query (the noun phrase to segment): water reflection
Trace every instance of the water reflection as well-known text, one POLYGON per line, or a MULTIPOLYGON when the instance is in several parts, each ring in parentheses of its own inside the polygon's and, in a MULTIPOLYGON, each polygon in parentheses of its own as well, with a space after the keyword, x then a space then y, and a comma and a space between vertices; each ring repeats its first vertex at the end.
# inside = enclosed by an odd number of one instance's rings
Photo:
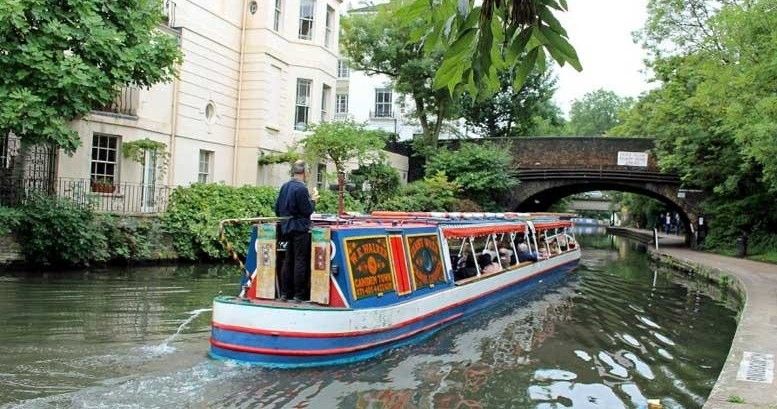
MULTIPOLYGON (((370 361, 345 366, 302 370, 270 370, 205 359, 209 312, 196 310, 208 307, 210 297, 220 289, 233 290, 233 278, 216 271, 212 273, 167 271, 158 276, 131 274, 106 287, 103 280, 86 279, 58 287, 61 291, 25 289, 55 299, 52 309, 21 297, 0 306, 14 324, 11 333, 1 335, 0 388, 12 394, 1 398, 7 402, 41 396, 23 403, 21 407, 211 407, 236 407, 479 408, 484 407, 591 408, 645 407, 647 398, 661 398, 667 408, 699 408, 718 375, 734 332, 734 311, 710 296, 710 288, 650 266, 645 257, 625 242, 604 237, 581 237, 585 250, 582 265, 571 275, 548 278, 534 290, 475 317, 443 329, 420 344, 396 350, 370 361), (166 354, 154 354, 142 348, 161 344, 178 330, 182 334, 166 343, 176 350, 166 354), (99 294, 106 298, 95 309, 82 307, 99 294), (122 293, 118 300, 102 293, 105 288, 122 293), (46 328, 63 318, 58 334, 46 328)), ((22 280, 3 283, 3 294, 22 291, 18 287, 38 284, 22 280)))

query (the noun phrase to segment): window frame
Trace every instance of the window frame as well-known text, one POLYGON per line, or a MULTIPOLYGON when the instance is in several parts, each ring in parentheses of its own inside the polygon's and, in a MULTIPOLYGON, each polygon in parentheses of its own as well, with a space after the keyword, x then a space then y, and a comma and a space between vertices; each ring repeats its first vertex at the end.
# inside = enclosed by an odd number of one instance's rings
POLYGON ((300 0, 299 15, 298 38, 299 40, 314 41, 315 19, 316 0, 300 0), (303 34, 303 28, 305 22, 309 22, 309 27, 306 34, 303 34), (310 10, 310 14, 307 16, 303 15, 309 6, 310 10))
POLYGON ((375 118, 393 118, 393 89, 386 87, 380 88, 375 88, 374 113, 375 118), (380 98, 380 95, 383 95, 383 98, 380 98), (385 97, 387 94, 388 98, 385 97))
POLYGON ((275 0, 274 6, 273 17, 273 30, 277 32, 281 32, 281 27, 283 7, 283 0, 275 0))
POLYGON ((327 5, 326 7, 325 24, 325 39, 324 46, 331 49, 333 40, 334 32, 333 30, 335 17, 335 11, 331 6, 327 5))
POLYGON ((338 60, 337 74, 338 78, 349 78, 350 74, 350 69, 345 60, 341 59, 338 60))
POLYGON ((313 83, 312 79, 301 78, 297 78, 296 86, 294 120, 293 126, 295 130, 304 131, 309 123, 310 117, 310 103, 312 87, 313 83), (299 120, 300 109, 304 109, 304 121, 299 120), (305 95, 301 95, 300 91, 303 86, 306 90, 305 95), (300 127, 299 123, 303 123, 306 127, 300 127))
POLYGON ((105 183, 101 181, 109 177, 111 185, 117 187, 119 183, 121 161, 120 160, 121 136, 101 133, 93 133, 93 138, 92 142, 90 160, 90 183, 105 183), (96 168, 101 164, 104 165, 102 173, 98 172, 96 168), (109 165, 113 165, 113 172, 107 174, 107 169, 109 165), (101 149, 105 154, 105 159, 100 159, 100 155, 101 149), (100 142, 105 137, 106 145, 102 146, 100 142), (111 141, 116 142, 113 147, 109 146, 111 141), (111 151, 113 154, 113 161, 110 160, 111 151))
POLYGON ((212 183, 213 177, 213 167, 215 152, 211 150, 203 149, 199 149, 198 166, 197 183, 212 183), (207 166, 204 173, 203 171, 203 163, 207 166), (205 154, 205 161, 203 162, 203 154, 205 154), (204 174, 204 180, 202 179, 204 174))
POLYGON ((332 87, 326 84, 322 84, 321 105, 321 116, 320 121, 324 122, 328 119, 329 107, 328 100, 331 95, 332 91, 332 87))
POLYGON ((349 95, 346 93, 337 93, 335 101, 335 114, 348 114, 348 109, 349 95), (340 97, 344 97, 341 101, 340 97))

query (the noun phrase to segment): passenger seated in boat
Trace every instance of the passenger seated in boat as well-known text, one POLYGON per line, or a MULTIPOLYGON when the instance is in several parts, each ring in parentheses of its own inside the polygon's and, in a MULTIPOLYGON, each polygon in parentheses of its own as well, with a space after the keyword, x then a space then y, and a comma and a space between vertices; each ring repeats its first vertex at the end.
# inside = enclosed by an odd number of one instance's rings
POLYGON ((568 246, 569 250, 575 249, 577 246, 576 242, 574 238, 570 236, 569 235, 567 240, 568 242, 568 246))
POLYGON ((499 254, 498 253, 495 248, 495 244, 492 242, 493 243, 489 243, 487 248, 485 248, 482 252, 482 254, 487 254, 491 256, 492 261, 495 261, 499 254))
POLYGON ((477 270, 475 264, 475 260, 469 249, 465 249, 461 256, 458 258, 454 272, 454 280, 458 281, 459 280, 472 277, 477 274, 477 270))
POLYGON ((481 267, 481 274, 488 274, 495 273, 501 271, 500 265, 496 262, 495 262, 490 253, 483 252, 478 258, 478 263, 481 267))
POLYGON ((519 243, 517 250, 518 251, 517 258, 518 262, 523 262, 527 261, 536 262, 538 259, 537 254, 530 252, 528 247, 526 243, 519 243))
POLYGON ((561 254, 561 251, 558 243, 556 239, 554 238, 548 242, 548 246, 550 250, 550 254, 551 256, 561 254))
POLYGON ((558 245, 561 252, 567 251, 569 249, 568 244, 568 236, 565 234, 561 234, 560 236, 559 234, 557 241, 558 241, 558 245))
POLYGON ((499 250, 499 254, 500 260, 503 266, 510 266, 516 264, 516 257, 513 253, 513 251, 502 246, 499 250))

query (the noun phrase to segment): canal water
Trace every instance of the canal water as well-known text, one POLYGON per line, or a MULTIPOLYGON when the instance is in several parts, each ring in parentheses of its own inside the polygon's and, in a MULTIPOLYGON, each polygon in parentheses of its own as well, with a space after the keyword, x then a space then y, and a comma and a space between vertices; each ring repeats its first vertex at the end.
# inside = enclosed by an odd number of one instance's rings
POLYGON ((218 293, 235 293, 237 278, 234 266, 154 267, 0 278, 0 316, 4 317, 0 340, 0 406, 30 408, 178 408, 187 407, 432 408, 645 408, 647 398, 660 398, 667 408, 699 408, 709 393, 722 366, 734 332, 737 300, 707 284, 649 264, 646 255, 631 243, 603 235, 585 237, 582 264, 571 274, 546 280, 507 303, 446 328, 420 344, 405 347, 363 363, 319 369, 271 370, 212 360, 207 357, 211 298, 218 293))

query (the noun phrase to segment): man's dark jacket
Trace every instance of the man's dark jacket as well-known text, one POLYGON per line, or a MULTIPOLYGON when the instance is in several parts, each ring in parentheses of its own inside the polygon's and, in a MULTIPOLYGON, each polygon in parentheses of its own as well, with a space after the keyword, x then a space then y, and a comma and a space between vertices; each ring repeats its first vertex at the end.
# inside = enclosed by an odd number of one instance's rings
POLYGON ((314 210, 314 204, 311 200, 306 185, 300 181, 295 179, 291 179, 282 186, 277 200, 275 206, 275 215, 281 217, 291 217, 287 220, 284 220, 281 224, 281 233, 284 235, 295 233, 307 232, 311 227, 310 217, 314 210))

